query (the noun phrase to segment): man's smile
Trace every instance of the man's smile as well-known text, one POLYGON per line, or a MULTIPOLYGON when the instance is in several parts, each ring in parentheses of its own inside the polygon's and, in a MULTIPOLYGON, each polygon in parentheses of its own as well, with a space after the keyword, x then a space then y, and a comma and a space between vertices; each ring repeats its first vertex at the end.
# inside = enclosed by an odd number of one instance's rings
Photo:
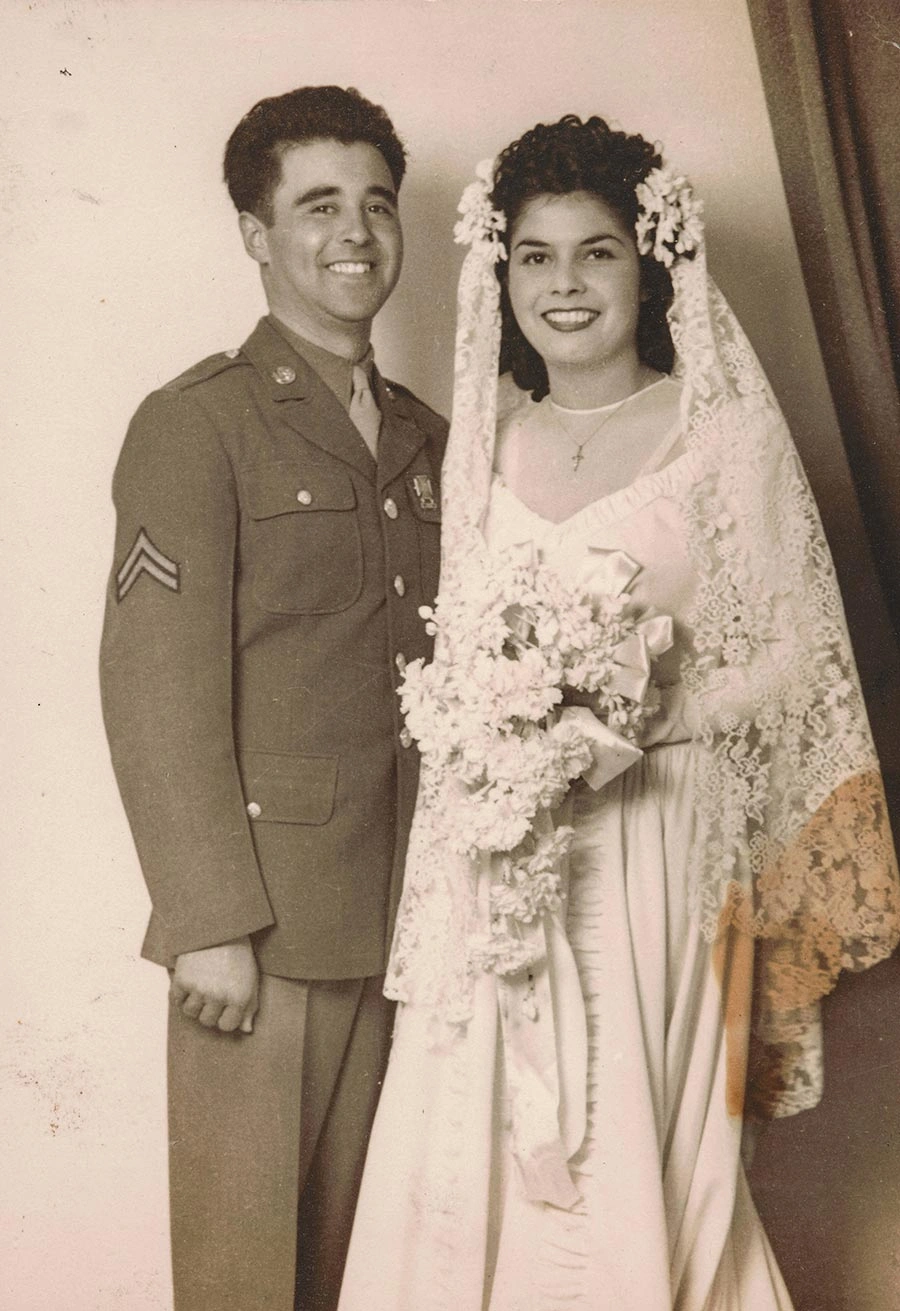
POLYGON ((367 274, 373 270, 375 266, 374 261, 339 261, 327 264, 327 268, 331 271, 338 274, 355 276, 367 274))

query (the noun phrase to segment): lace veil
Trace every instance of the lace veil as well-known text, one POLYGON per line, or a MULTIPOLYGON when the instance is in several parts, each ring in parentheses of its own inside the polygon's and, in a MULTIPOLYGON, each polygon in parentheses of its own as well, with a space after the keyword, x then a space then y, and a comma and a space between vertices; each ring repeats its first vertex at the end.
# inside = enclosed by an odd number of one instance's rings
MULTIPOLYGON (((676 354, 673 374, 682 381, 683 432, 700 470, 681 504, 699 584, 689 624, 694 642, 683 663, 682 678, 696 710, 699 777, 691 902, 707 938, 722 948, 733 934, 755 943, 755 981, 746 1114, 760 1118, 789 1114, 814 1105, 822 1093, 820 999, 831 990, 841 969, 861 969, 888 955, 900 937, 900 893, 887 810, 830 554, 813 498, 779 407, 750 344, 706 269, 702 229, 695 217, 687 252, 668 257, 675 292, 668 318, 676 354)), ((472 552, 486 549, 479 529, 488 504, 498 403, 500 316, 496 259, 501 258, 503 217, 490 209, 491 163, 483 164, 463 199, 458 237, 472 242, 460 275, 452 425, 443 478, 443 580, 472 552)), ((425 763, 386 990, 391 997, 432 1008, 441 1021, 463 1025, 471 1013, 474 977, 466 946, 477 919, 475 863, 435 845, 431 818, 441 801, 425 763)), ((637 231, 640 241, 652 223, 644 209, 637 231)))

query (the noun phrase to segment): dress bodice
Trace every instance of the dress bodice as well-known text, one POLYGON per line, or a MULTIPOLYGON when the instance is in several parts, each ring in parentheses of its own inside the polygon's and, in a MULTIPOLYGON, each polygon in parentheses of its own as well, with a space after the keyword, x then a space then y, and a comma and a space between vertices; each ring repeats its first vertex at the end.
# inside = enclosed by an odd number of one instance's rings
POLYGON ((523 542, 533 542, 546 563, 568 580, 579 581, 590 591, 597 551, 623 551, 642 567, 628 591, 640 610, 651 608, 674 618, 675 645, 654 663, 654 678, 663 691, 663 706, 649 727, 649 744, 682 740, 691 736, 688 724, 691 718, 679 681, 680 664, 690 639, 687 622, 697 581, 688 553, 687 534, 683 516, 683 499, 696 473, 694 455, 687 451, 670 463, 638 477, 632 484, 605 496, 558 523, 545 519, 527 506, 495 475, 484 531, 489 547, 496 552, 523 542))

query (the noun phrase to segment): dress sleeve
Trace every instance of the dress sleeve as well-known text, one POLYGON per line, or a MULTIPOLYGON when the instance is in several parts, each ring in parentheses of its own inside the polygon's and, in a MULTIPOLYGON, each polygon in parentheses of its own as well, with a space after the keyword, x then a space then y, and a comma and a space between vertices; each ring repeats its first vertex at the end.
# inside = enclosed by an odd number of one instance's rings
POLYGON ((232 600, 238 507, 232 468, 215 430, 191 392, 172 389, 152 394, 131 423, 114 477, 113 494, 117 516, 115 555, 108 591, 101 654, 101 694, 113 764, 154 909, 155 937, 168 957, 230 940, 272 924, 272 915, 253 847, 234 750, 232 714, 232 600))

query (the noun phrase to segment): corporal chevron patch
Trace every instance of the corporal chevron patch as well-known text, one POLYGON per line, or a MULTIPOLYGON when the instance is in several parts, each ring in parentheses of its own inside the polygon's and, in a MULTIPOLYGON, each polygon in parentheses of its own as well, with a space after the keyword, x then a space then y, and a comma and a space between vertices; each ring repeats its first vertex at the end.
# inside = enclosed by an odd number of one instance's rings
POLYGON ((171 559, 156 547, 144 529, 141 528, 124 562, 116 574, 117 594, 117 601, 121 602, 144 572, 170 590, 176 592, 180 592, 180 568, 177 562, 171 559))

